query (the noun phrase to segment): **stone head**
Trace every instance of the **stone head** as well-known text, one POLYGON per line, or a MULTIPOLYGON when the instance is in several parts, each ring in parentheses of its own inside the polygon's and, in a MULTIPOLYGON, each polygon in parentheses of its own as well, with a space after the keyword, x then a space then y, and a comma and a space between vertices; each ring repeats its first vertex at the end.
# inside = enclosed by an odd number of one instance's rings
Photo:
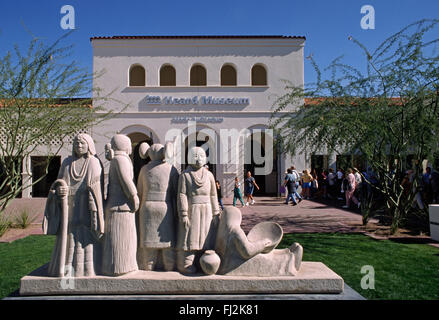
POLYGON ((125 135, 121 134, 116 134, 111 140, 111 148, 115 151, 122 151, 126 153, 128 155, 130 155, 132 151, 131 141, 129 137, 125 135))
POLYGON ((79 157, 86 155, 94 155, 96 154, 95 147, 93 140, 90 135, 86 134, 82 133, 84 134, 79 134, 74 137, 73 142, 73 154, 79 157))
POLYGON ((200 147, 194 147, 189 150, 188 155, 188 161, 191 166, 196 169, 200 169, 202 167, 206 164, 207 158, 205 151, 200 147))

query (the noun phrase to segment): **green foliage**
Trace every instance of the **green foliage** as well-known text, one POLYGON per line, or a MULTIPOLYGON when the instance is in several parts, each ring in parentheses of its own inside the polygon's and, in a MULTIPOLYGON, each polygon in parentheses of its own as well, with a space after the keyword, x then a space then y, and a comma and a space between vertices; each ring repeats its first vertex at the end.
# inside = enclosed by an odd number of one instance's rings
MULTIPOLYGON (((24 187, 30 187, 29 183, 22 181, 22 173, 23 163, 27 157, 39 148, 44 147, 44 152, 48 157, 45 169, 47 173, 50 160, 59 153, 66 144, 70 144, 73 136, 82 131, 88 131, 90 127, 108 119, 113 115, 112 111, 104 108, 104 103, 109 100, 109 95, 101 97, 98 88, 92 89, 92 82, 101 74, 90 74, 84 69, 78 67, 76 62, 71 59, 72 45, 62 46, 63 41, 71 33, 67 33, 52 44, 48 44, 37 38, 32 39, 27 49, 24 53, 16 46, 13 53, 9 52, 4 56, 0 58, 0 138, 0 215, 4 210, 9 202, 20 194, 24 187), (93 99, 82 97, 93 95, 93 99)), ((39 179, 32 179, 32 185, 37 183, 45 177, 44 173, 39 179)))
POLYGON ((6 216, 0 215, 0 237, 10 228, 12 224, 10 220, 6 216))
POLYGON ((15 217, 15 222, 13 225, 13 227, 24 229, 26 229, 32 223, 33 219, 30 215, 27 209, 25 209, 21 211, 19 215, 15 217))
POLYGON ((310 59, 317 72, 317 81, 302 87, 287 86, 287 93, 276 101, 272 117, 272 125, 281 141, 284 150, 293 154, 305 152, 315 153, 319 151, 336 152, 340 154, 362 154, 380 183, 373 186, 383 197, 388 214, 392 217, 392 229, 394 233, 411 211, 415 195, 419 188, 419 176, 422 171, 422 160, 426 159, 433 160, 439 149, 436 134, 439 130, 439 55, 436 49, 439 39, 435 37, 439 20, 422 20, 408 26, 384 41, 372 54, 357 39, 348 38, 361 48, 366 58, 365 72, 341 62, 341 58, 337 58, 325 70, 329 75, 320 70, 315 61, 310 59), (406 192, 402 183, 408 169, 413 169, 415 178, 411 187, 414 192, 406 192), (408 157, 415 159, 413 163, 406 162, 408 157))
POLYGON ((437 276, 439 261, 439 249, 425 244, 408 244, 387 240, 375 240, 360 234, 345 234, 336 233, 332 234, 286 234, 278 248, 288 247, 294 242, 299 242, 304 248, 304 261, 321 261, 344 279, 346 283, 364 297, 368 299, 413 300, 419 299, 426 300, 439 300, 439 280, 437 276), (375 271, 375 289, 361 289, 361 279, 365 274, 361 274, 361 268, 366 265, 371 265, 375 271))

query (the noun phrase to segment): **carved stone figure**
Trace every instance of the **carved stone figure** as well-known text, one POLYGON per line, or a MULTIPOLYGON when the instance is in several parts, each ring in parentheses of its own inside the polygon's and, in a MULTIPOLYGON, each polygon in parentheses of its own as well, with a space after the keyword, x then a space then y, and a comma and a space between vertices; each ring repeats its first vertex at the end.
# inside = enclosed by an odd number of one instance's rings
POLYGON ((135 220, 135 213, 139 207, 139 200, 136 187, 133 180, 133 166, 129 156, 132 152, 131 141, 126 135, 116 134, 111 141, 111 151, 107 146, 106 155, 107 159, 111 159, 109 173, 108 194, 105 206, 105 215, 106 233, 104 239, 103 266, 103 273, 107 275, 119 275, 138 270, 136 257, 137 247, 137 238, 135 220))
POLYGON ((219 225, 216 241, 215 251, 220 257, 221 263, 217 274, 239 276, 271 276, 296 275, 301 265, 303 250, 302 246, 295 242, 290 248, 282 249, 274 249, 282 236, 282 233, 279 239, 279 232, 273 228, 265 230, 270 224, 266 224, 261 228, 255 226, 255 231, 250 230, 248 238, 240 227, 242 216, 240 210, 235 207, 226 207, 222 214, 219 225))
POLYGON ((160 144, 154 144, 150 147, 144 142, 139 149, 141 158, 150 157, 151 161, 141 168, 137 184, 138 193, 140 198, 139 221, 140 240, 138 252, 138 259, 139 267, 144 270, 155 270, 159 255, 162 258, 163 266, 166 271, 172 271, 175 267, 175 254, 177 215, 176 200, 179 174, 176 168, 165 161, 165 154, 170 152, 172 148, 172 144, 168 144, 164 146, 160 144))
POLYGON ((57 235, 56 241, 48 271, 49 276, 93 276, 100 271, 101 250, 99 240, 104 232, 103 203, 102 199, 103 189, 103 165, 97 157, 93 140, 88 134, 78 134, 73 141, 73 154, 67 158, 63 162, 58 175, 58 179, 52 186, 46 204, 43 226, 44 233, 57 235))
POLYGON ((205 168, 206 160, 206 153, 201 147, 194 147, 189 150, 188 155, 190 165, 180 176, 178 186, 178 195, 177 202, 179 222, 177 245, 177 266, 179 271, 183 273, 196 273, 195 260, 204 250, 213 249, 215 238, 215 229, 218 223, 219 207, 217 197, 215 180, 212 173, 205 168))

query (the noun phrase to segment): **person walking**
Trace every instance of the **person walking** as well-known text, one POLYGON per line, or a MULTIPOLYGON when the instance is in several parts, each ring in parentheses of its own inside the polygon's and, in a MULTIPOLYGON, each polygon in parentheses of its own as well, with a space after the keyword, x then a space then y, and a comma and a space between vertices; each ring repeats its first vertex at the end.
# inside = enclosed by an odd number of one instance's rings
POLYGON ((296 192, 296 182, 291 169, 287 169, 287 174, 285 178, 284 185, 287 189, 287 198, 285 204, 289 205, 289 200, 291 199, 293 203, 293 206, 297 205, 297 203, 294 197, 294 193, 296 192))
POLYGON ((243 208, 245 206, 244 203, 241 192, 240 187, 241 185, 238 179, 238 177, 235 177, 234 194, 233 202, 233 206, 236 206, 236 202, 238 199, 241 203, 243 208))
POLYGON ((251 172, 249 170, 247 173, 247 177, 245 180, 245 194, 247 198, 246 207, 247 205, 248 207, 250 199, 252 206, 255 202, 255 201, 253 197, 254 187, 256 187, 259 191, 259 187, 256 183, 255 178, 251 176, 251 172))
POLYGON ((221 186, 218 180, 216 180, 217 195, 219 204, 222 210, 224 210, 224 207, 222 199, 222 195, 221 186))
POLYGON ((291 166, 292 175, 293 175, 295 182, 295 189, 294 193, 293 193, 296 198, 296 201, 300 202, 302 201, 302 197, 301 196, 297 191, 298 188, 300 184, 299 182, 300 180, 300 176, 298 172, 295 168, 295 166, 291 166))
POLYGON ((345 208, 349 208, 350 206, 350 202, 351 200, 355 203, 359 209, 360 207, 360 203, 354 195, 354 194, 356 187, 356 181, 355 177, 351 168, 349 168, 346 172, 346 184, 344 189, 345 189, 344 193, 345 193, 346 202, 345 206, 342 207, 345 208))

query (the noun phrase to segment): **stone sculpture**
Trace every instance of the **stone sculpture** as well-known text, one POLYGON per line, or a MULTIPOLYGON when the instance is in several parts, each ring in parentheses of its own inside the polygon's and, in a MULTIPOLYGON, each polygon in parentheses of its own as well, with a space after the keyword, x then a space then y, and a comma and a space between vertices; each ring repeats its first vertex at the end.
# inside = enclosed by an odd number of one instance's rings
POLYGON ((215 229, 218 223, 218 216, 220 212, 217 197, 215 181, 213 174, 204 167, 206 163, 206 153, 201 147, 193 147, 188 151, 189 163, 190 165, 180 176, 178 184, 178 191, 177 204, 179 220, 177 247, 177 264, 178 270, 182 273, 194 273, 197 271, 195 265, 196 259, 204 250, 213 249, 215 238, 215 229))
POLYGON ((171 271, 175 269, 175 254, 177 215, 176 200, 179 174, 175 167, 166 162, 165 158, 165 154, 170 152, 172 145, 168 143, 164 146, 160 144, 154 144, 150 147, 144 142, 139 149, 140 156, 145 159, 148 155, 152 160, 141 168, 137 184, 138 193, 140 198, 139 221, 139 229, 140 239, 138 253, 138 261, 140 269, 153 271, 157 265, 158 257, 161 256, 163 263, 164 270, 171 271))
POLYGON ((131 145, 131 140, 126 135, 116 134, 111 141, 111 149, 106 145, 106 155, 107 159, 111 159, 109 173, 108 194, 105 206, 105 218, 106 232, 104 238, 103 267, 103 273, 107 275, 119 275, 138 270, 136 257, 137 247, 137 238, 135 220, 135 213, 139 207, 139 200, 136 187, 133 180, 133 166, 129 156, 132 150, 131 145))
POLYGON ((88 134, 79 134, 73 139, 73 154, 64 160, 60 169, 57 180, 52 186, 46 204, 43 226, 43 232, 49 234, 57 234, 56 241, 48 269, 48 275, 59 277, 67 275, 75 277, 96 275, 100 271, 101 249, 99 240, 104 232, 103 203, 102 199, 103 191, 103 165, 97 157, 93 140, 88 134))
POLYGON ((255 226, 255 231, 250 230, 248 238, 240 226, 242 217, 239 209, 235 207, 226 207, 221 217, 217 234, 215 249, 221 260, 220 266, 217 274, 236 276, 259 276, 263 277, 276 276, 296 275, 300 267, 303 253, 303 248, 298 243, 294 243, 290 248, 282 249, 274 249, 275 245, 279 242, 282 236, 276 229, 271 227, 267 224, 261 227, 255 226))

